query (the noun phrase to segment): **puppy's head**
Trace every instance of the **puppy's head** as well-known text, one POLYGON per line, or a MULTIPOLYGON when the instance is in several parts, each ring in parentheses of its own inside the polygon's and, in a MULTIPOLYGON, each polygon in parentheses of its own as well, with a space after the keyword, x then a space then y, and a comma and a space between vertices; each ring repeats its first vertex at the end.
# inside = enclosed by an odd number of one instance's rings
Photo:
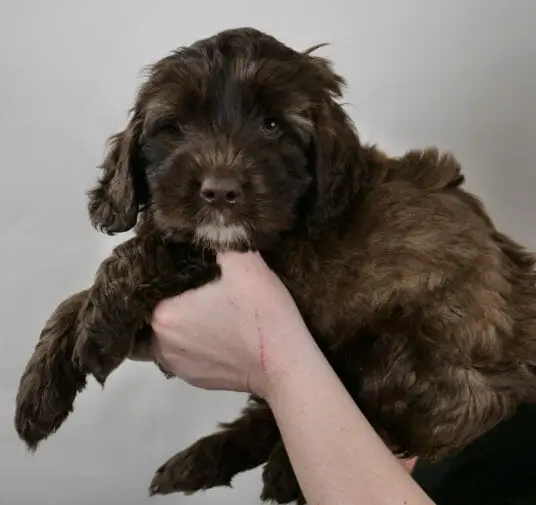
POLYGON ((314 231, 340 213, 355 191, 360 168, 360 150, 357 137, 345 113, 335 100, 340 97, 343 80, 331 70, 329 62, 305 52, 294 51, 272 37, 252 29, 236 29, 223 32, 176 51, 151 67, 148 78, 140 89, 127 128, 110 139, 111 145, 103 165, 104 172, 97 186, 90 191, 89 211, 94 226, 108 233, 125 232, 135 225, 138 213, 149 207, 157 226, 169 236, 191 239, 213 249, 261 248, 300 226, 314 231))

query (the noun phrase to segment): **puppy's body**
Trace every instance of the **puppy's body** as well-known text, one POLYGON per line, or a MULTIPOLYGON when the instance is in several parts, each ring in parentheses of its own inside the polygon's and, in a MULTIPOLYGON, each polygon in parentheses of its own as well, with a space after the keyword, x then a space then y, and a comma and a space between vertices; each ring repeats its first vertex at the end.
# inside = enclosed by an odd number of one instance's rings
MULTIPOLYGON (((423 173, 415 172, 413 180, 394 168, 361 195, 338 229, 326 233, 313 240, 289 240, 280 252, 265 256, 290 289, 316 338, 332 361, 339 375, 374 425, 395 452, 434 459, 452 454, 514 411, 534 382, 531 368, 535 354, 536 319, 533 304, 536 294, 536 278, 533 258, 493 228, 485 214, 472 211, 479 203, 459 187, 458 173, 447 173, 456 163, 451 158, 437 159, 433 151, 424 152, 420 167, 423 173), (443 170, 444 180, 434 180, 435 161, 439 170, 443 170)), ((402 173, 405 162, 403 158, 399 163, 402 173)))
MULTIPOLYGON (((535 388, 536 334, 536 278, 534 257, 495 229, 480 202, 462 188, 463 176, 455 159, 429 148, 391 159, 373 146, 362 146, 346 114, 336 102, 342 81, 324 60, 293 51, 271 37, 252 30, 231 30, 192 45, 157 63, 139 94, 129 126, 114 138, 104 165, 104 176, 90 194, 90 216, 95 226, 112 234, 136 227, 136 237, 119 246, 100 268, 93 287, 63 303, 50 320, 22 378, 17 407, 17 430, 32 447, 59 427, 70 411, 75 394, 84 387, 86 372, 102 381, 127 357, 142 359, 139 351, 150 332, 147 323, 155 304, 162 299, 218 278, 215 250, 257 248, 291 291, 311 331, 345 385, 390 448, 398 454, 434 460, 452 454, 510 415, 535 388), (70 377, 67 390, 60 375, 70 377)), ((303 501, 270 410, 260 399, 253 398, 240 418, 170 459, 156 474, 150 489, 154 493, 189 492, 229 483, 235 474, 265 463, 263 498, 280 502, 303 501)))

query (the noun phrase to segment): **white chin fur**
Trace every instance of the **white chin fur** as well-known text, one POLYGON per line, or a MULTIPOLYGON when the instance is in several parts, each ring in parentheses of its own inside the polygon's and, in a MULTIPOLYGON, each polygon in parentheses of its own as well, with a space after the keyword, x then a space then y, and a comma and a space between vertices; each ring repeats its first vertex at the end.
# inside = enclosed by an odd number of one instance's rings
POLYGON ((238 225, 201 225, 196 228, 195 233, 196 240, 203 244, 208 244, 214 247, 227 248, 237 244, 242 244, 249 241, 249 236, 244 226, 238 225))

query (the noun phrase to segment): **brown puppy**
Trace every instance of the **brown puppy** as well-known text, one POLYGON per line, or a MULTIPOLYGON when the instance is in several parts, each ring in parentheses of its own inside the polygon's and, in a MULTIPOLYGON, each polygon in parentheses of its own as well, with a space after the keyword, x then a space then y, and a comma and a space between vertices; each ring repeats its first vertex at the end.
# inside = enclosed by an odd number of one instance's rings
MULTIPOLYGON (((144 359, 140 351, 150 335, 149 320, 157 301, 219 278, 215 252, 227 249, 258 249, 292 292, 309 327, 344 384, 394 453, 433 460, 451 455, 510 415, 535 390, 536 340, 536 259, 494 227, 480 201, 462 189, 463 176, 455 159, 434 149, 413 151, 400 158, 390 158, 372 146, 362 146, 350 120, 338 103, 344 82, 323 58, 292 50, 270 36, 249 28, 226 31, 176 51, 154 65, 137 98, 129 124, 112 139, 102 178, 89 195, 89 213, 94 226, 110 234, 136 229, 136 237, 118 246, 99 269, 93 286, 63 302, 47 323, 22 378, 17 399, 16 425, 19 435, 32 448, 58 428, 71 411, 75 395, 83 389, 88 372, 102 382, 125 358, 144 359)), ((170 459, 157 473, 151 485, 151 493, 190 492, 230 483, 235 474, 265 463, 263 498, 283 503, 303 500, 268 405, 253 397, 241 417, 170 459)))

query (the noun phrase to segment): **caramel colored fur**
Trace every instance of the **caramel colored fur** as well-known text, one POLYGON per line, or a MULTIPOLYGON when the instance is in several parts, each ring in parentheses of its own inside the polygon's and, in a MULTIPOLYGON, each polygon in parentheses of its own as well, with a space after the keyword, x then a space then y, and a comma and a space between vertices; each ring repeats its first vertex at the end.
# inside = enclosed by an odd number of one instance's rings
MULTIPOLYGON (((221 274, 214 255, 222 245, 196 238, 196 228, 210 216, 195 195, 202 178, 222 171, 244 184, 244 197, 233 216, 247 228, 248 240, 224 244, 226 248, 257 249, 289 288, 311 332, 352 396, 389 447, 399 456, 414 456, 433 461, 453 454, 514 413, 527 396, 535 394, 536 336, 536 284, 535 257, 494 227, 482 203, 463 188, 464 178, 456 158, 432 148, 412 151, 394 159, 373 146, 361 144, 350 120, 337 102, 344 82, 325 59, 292 50, 269 36, 252 29, 229 30, 176 51, 154 65, 137 98, 129 124, 111 140, 100 181, 89 193, 89 215, 96 228, 112 234, 135 228, 136 236, 117 247, 97 272, 94 285, 64 301, 47 322, 21 380, 16 409, 16 429, 31 449, 61 426, 90 373, 102 383, 126 359, 151 359, 143 350, 151 335, 149 321, 154 307, 162 299, 215 280, 221 274), (266 114, 275 116, 282 126, 274 132, 261 127, 266 114)), ((229 484, 238 473, 264 464, 262 497, 281 503, 304 501, 268 405, 253 396, 240 417, 170 458, 157 472, 151 484, 151 493, 190 492, 229 484)))

